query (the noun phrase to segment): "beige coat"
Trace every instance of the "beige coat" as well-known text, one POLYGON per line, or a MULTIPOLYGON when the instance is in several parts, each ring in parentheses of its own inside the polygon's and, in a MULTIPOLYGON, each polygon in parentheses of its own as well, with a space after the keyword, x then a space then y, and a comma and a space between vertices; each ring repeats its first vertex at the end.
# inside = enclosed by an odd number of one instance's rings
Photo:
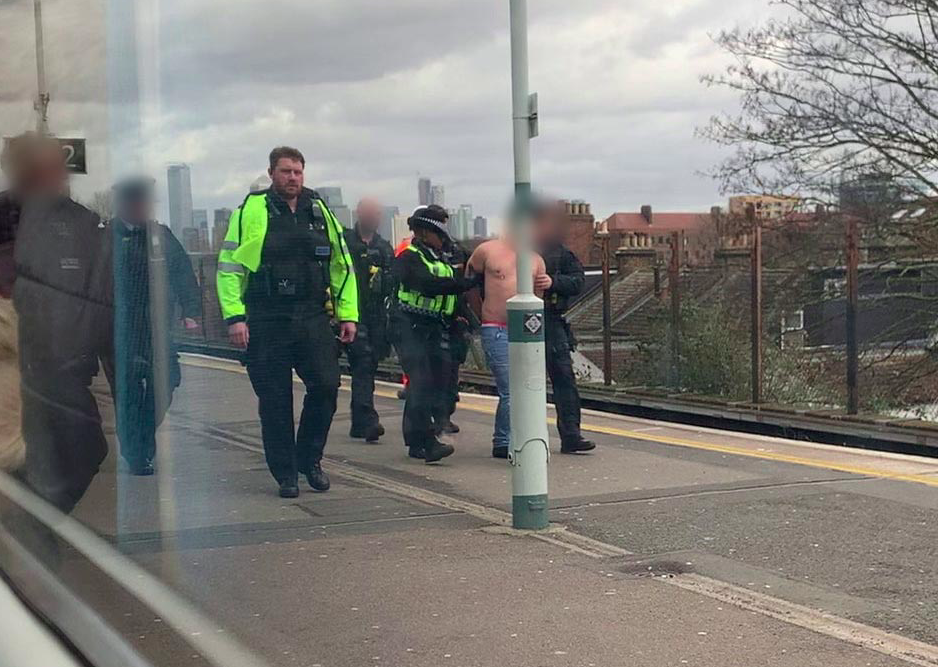
POLYGON ((25 455, 25 448, 21 427, 21 403, 17 332, 17 320, 12 300, 0 298, 0 470, 11 471, 21 466, 25 455))

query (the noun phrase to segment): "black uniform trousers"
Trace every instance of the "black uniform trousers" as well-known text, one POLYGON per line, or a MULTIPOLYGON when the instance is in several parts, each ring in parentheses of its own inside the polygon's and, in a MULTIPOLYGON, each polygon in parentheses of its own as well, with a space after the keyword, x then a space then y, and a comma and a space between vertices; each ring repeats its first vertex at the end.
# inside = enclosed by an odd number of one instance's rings
POLYGON ((387 355, 386 326, 366 321, 359 324, 355 340, 346 349, 350 368, 351 382, 351 430, 361 432, 379 423, 379 416, 374 405, 375 375, 379 362, 387 355))
POLYGON ((446 413, 447 417, 454 415, 459 398, 459 374, 460 368, 466 361, 471 343, 470 335, 462 330, 452 330, 450 339, 451 361, 449 365, 449 379, 445 398, 446 404, 446 413))
POLYGON ((290 316, 252 319, 249 313, 249 343, 246 358, 248 374, 258 399, 262 436, 267 464, 274 478, 279 482, 294 479, 298 472, 307 472, 311 466, 320 462, 336 408, 339 382, 338 345, 328 315, 324 312, 299 311, 290 316), (295 430, 293 376, 294 369, 306 388, 298 429, 295 430))
POLYGON ((567 324, 561 317, 547 315, 545 325, 546 369, 552 385, 553 400, 557 415, 557 426, 562 442, 574 442, 580 439, 581 403, 572 364, 571 354, 575 344, 567 324))
POLYGON ((421 448, 435 440, 435 425, 446 423, 449 414, 447 402, 440 399, 447 394, 451 375, 451 356, 448 331, 444 324, 427 318, 400 314, 395 326, 396 345, 402 368, 409 378, 409 386, 406 396, 402 425, 405 445, 414 448, 421 448))

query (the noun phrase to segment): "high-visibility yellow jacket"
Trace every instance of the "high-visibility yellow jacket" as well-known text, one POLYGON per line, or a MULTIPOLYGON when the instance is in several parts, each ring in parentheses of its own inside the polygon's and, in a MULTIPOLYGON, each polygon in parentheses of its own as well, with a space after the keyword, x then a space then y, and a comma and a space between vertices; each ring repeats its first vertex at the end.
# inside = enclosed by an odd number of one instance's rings
MULTIPOLYGON (((249 195, 243 204, 231 214, 227 233, 219 254, 216 286, 223 317, 229 323, 245 319, 246 314, 244 297, 251 274, 256 273, 260 267, 263 247, 268 227, 268 205, 266 192, 249 195)), ((325 217, 327 233, 332 249, 329 268, 330 290, 334 315, 338 321, 358 322, 359 318, 358 291, 356 278, 351 257, 345 244, 342 226, 322 200, 317 197, 313 200, 325 217)))

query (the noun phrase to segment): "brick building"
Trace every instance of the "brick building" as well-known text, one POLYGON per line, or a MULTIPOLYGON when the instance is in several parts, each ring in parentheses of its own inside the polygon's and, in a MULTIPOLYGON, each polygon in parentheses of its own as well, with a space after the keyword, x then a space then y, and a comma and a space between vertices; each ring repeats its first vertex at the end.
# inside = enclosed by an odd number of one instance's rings
MULTIPOLYGON (((654 212, 650 205, 645 205, 637 212, 617 212, 605 219, 601 226, 610 233, 610 248, 613 253, 620 247, 644 247, 653 249, 664 264, 670 261, 672 233, 679 233, 679 245, 682 250, 681 264, 685 266, 699 266, 712 264, 719 244, 719 231, 723 214, 719 207, 713 207, 709 213, 685 212, 654 212)), ((601 249, 595 248, 590 256, 591 264, 601 263, 601 249)))

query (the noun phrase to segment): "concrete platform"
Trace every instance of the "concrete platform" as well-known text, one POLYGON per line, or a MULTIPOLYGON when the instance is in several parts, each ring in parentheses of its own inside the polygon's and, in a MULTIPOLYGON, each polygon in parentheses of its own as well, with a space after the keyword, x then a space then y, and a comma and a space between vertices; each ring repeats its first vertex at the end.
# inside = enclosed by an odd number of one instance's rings
MULTIPOLYGON (((76 515, 182 592, 275 665, 395 665, 906 665, 911 656, 867 649, 859 639, 844 641, 830 623, 774 617, 661 582, 666 577, 698 576, 862 625, 861 633, 938 644, 938 460, 864 452, 603 415, 584 415, 585 425, 600 447, 593 455, 552 457, 550 473, 552 520, 610 547, 599 552, 492 532, 486 516, 463 507, 506 509, 511 505, 507 463, 489 457, 493 402, 485 397, 465 397, 457 414, 456 454, 441 465, 428 466, 406 457, 399 433, 401 405, 391 387, 381 387, 380 410, 388 433, 378 445, 348 438, 347 391, 341 394, 326 469, 361 471, 371 481, 336 474, 329 494, 302 493, 297 501, 281 501, 260 454, 254 395, 239 366, 190 356, 170 417, 161 433, 159 476, 146 479, 117 474, 109 463, 76 515), (407 489, 425 490, 459 502, 451 506, 408 494, 407 489)), ((134 612, 133 633, 140 648, 159 655, 162 636, 154 621, 134 612)), ((82 565, 73 563, 70 579, 82 582, 82 565)))

